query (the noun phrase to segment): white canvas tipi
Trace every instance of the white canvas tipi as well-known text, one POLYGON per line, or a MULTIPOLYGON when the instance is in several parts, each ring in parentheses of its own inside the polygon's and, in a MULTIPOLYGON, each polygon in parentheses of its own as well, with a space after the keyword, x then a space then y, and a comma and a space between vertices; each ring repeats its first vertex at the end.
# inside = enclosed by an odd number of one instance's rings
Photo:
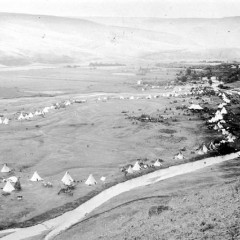
POLYGON ((18 120, 24 120, 25 118, 22 113, 21 113, 18 118, 18 120))
POLYGON ((4 164, 3 168, 1 170, 2 173, 7 173, 11 171, 11 169, 6 165, 8 164, 4 164))
POLYGON ((7 118, 5 118, 2 123, 6 125, 9 124, 9 119, 7 118))
POLYGON ((127 170, 127 173, 132 174, 133 172, 132 166, 130 165, 127 170))
POLYGON ((138 161, 134 164, 134 165, 132 169, 134 170, 132 171, 137 171, 141 170, 141 168, 138 161))
POLYGON ((3 189, 4 192, 8 192, 9 193, 15 190, 15 189, 9 181, 7 181, 3 189))
POLYGON ((155 167, 160 167, 162 165, 160 161, 159 162, 158 158, 154 164, 155 167))
POLYGON ((205 145, 205 143, 202 148, 202 151, 205 153, 209 152, 208 151, 208 149, 205 145))
POLYGON ((61 181, 66 185, 71 185, 74 181, 72 177, 70 175, 68 171, 67 171, 61 181))
POLYGON ((30 112, 28 115, 29 118, 33 118, 35 116, 30 112))
POLYGON ((180 160, 184 159, 184 157, 182 153, 180 151, 178 154, 174 156, 174 159, 179 159, 180 160))
POLYGON ((91 173, 85 183, 86 184, 90 186, 96 184, 97 184, 97 182, 94 178, 92 174, 91 173))
POLYGON ((34 181, 43 181, 43 179, 38 175, 37 171, 35 171, 31 179, 29 180, 34 181))

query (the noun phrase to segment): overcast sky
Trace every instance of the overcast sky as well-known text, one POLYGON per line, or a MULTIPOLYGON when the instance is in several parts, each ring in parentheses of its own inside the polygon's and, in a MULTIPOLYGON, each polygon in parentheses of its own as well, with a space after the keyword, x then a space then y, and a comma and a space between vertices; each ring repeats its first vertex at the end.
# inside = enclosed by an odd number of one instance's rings
POLYGON ((126 17, 164 17, 171 18, 194 17, 202 17, 207 18, 215 17, 240 16, 240 0, 0 0, 0 12, 24 13, 63 16, 83 17, 87 16, 126 17))

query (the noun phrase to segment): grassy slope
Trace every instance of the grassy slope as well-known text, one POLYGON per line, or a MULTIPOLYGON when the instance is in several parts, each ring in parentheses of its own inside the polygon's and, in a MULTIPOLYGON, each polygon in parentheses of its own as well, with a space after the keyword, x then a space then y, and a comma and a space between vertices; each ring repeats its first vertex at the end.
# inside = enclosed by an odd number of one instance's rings
POLYGON ((240 18, 216 19, 170 19, 166 20, 160 19, 136 19, 132 18, 124 20, 124 24, 115 19, 99 20, 98 18, 89 20, 85 19, 75 19, 60 17, 0 13, 0 19, 1 35, 0 64, 7 65, 21 65, 35 63, 40 63, 53 64, 71 62, 80 62, 85 64, 91 61, 115 61, 126 62, 157 59, 162 60, 182 59, 209 58, 234 58, 240 56, 238 48, 238 40, 240 36, 239 24, 240 18))
POLYGON ((239 191, 240 187, 239 181, 236 181, 240 171, 239 159, 218 165, 189 174, 176 177, 153 185, 148 187, 143 187, 121 195, 104 204, 101 208, 97 209, 84 220, 54 239, 58 240, 67 239, 85 239, 94 240, 101 239, 105 240, 110 239, 132 239, 150 239, 209 239, 239 239, 240 235, 239 229, 240 223, 239 219, 240 213, 239 209, 240 193, 239 191), (160 213, 153 211, 153 214, 149 214, 149 209, 157 206, 164 206, 170 208, 160 213))

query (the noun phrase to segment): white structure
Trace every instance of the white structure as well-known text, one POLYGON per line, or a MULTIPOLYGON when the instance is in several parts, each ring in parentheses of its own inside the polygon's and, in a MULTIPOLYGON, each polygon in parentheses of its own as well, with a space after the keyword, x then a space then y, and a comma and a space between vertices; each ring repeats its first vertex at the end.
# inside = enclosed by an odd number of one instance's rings
POLYGON ((61 181, 66 185, 70 185, 75 181, 73 179, 70 175, 68 171, 67 171, 63 177, 61 181))
POLYGON ((127 170, 127 173, 132 174, 134 172, 131 165, 130 165, 127 170))
POLYGON ((178 154, 174 156, 174 159, 178 160, 177 159, 181 160, 185 158, 184 157, 182 153, 180 151, 178 154))
POLYGON ((85 183, 86 184, 90 186, 93 185, 97 184, 97 182, 91 173, 85 183))
POLYGON ((223 107, 221 111, 221 114, 227 114, 227 111, 225 107, 223 107))
POLYGON ((188 109, 201 110, 203 109, 200 105, 196 104, 192 104, 189 108, 188 106, 188 109))
POLYGON ((18 118, 18 120, 24 120, 25 118, 22 113, 21 113, 18 118))
POLYGON ((11 169, 6 165, 8 164, 4 164, 2 169, 1 170, 2 173, 7 173, 11 171, 11 169))
POLYGON ((5 118, 2 123, 6 125, 9 124, 9 119, 7 118, 5 118))
POLYGON ((134 164, 134 165, 132 169, 134 170, 132 171, 137 171, 141 170, 141 168, 138 161, 134 164))
POLYGON ((9 181, 7 181, 3 189, 4 192, 8 192, 9 193, 15 190, 15 189, 9 181))
POLYGON ((30 112, 28 115, 29 118, 33 118, 35 116, 30 112))
POLYGON ((202 151, 205 153, 209 152, 208 151, 208 149, 205 145, 205 143, 202 148, 202 151))
POLYGON ((107 181, 106 180, 106 177, 103 176, 99 179, 103 182, 107 181))
POLYGON ((162 165, 160 161, 158 160, 156 160, 154 164, 155 167, 160 167, 162 165))
POLYGON ((43 181, 43 179, 38 175, 37 171, 35 171, 31 179, 29 180, 34 181, 43 181))

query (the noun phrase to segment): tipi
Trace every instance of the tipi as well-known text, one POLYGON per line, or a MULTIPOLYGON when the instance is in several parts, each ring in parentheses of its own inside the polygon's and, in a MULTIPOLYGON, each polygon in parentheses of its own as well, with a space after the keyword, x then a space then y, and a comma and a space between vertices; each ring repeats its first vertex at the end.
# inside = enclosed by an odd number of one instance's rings
POLYGON ((159 167, 163 164, 158 160, 160 159, 157 159, 154 164, 155 167, 159 167))
POLYGON ((6 165, 8 164, 4 164, 3 168, 1 170, 2 173, 6 173, 11 171, 11 169, 6 165))
POLYGON ((18 118, 18 120, 22 120, 25 119, 22 113, 21 113, 18 118))
POLYGON ((9 119, 7 118, 5 118, 2 123, 6 125, 9 124, 9 119))
POLYGON ((29 180, 34 181, 43 181, 43 179, 38 175, 37 171, 35 171, 31 179, 29 180))
POLYGON ((33 118, 35 116, 30 112, 28 115, 29 118, 33 118))
POLYGON ((133 171, 137 171, 141 170, 141 168, 138 161, 134 164, 134 165, 132 169, 133 171))
POLYGON ((132 174, 133 173, 133 169, 131 165, 130 165, 127 170, 127 173, 132 174))
POLYGON ((90 186, 93 185, 97 184, 97 182, 94 178, 92 174, 91 173, 85 183, 86 184, 90 186))
POLYGON ((70 185, 75 181, 73 179, 70 175, 68 171, 67 171, 63 177, 61 181, 66 185, 70 185))
POLYGON ((227 111, 225 107, 223 107, 221 111, 221 114, 227 114, 227 111))
POLYGON ((182 153, 180 151, 178 154, 174 156, 174 159, 179 159, 180 160, 184 159, 184 157, 182 153))
POLYGON ((9 181, 7 181, 3 189, 4 192, 8 192, 9 193, 15 190, 15 189, 9 181))
POLYGON ((209 152, 208 151, 208 149, 205 144, 204 144, 202 148, 202 151, 205 153, 209 152))

